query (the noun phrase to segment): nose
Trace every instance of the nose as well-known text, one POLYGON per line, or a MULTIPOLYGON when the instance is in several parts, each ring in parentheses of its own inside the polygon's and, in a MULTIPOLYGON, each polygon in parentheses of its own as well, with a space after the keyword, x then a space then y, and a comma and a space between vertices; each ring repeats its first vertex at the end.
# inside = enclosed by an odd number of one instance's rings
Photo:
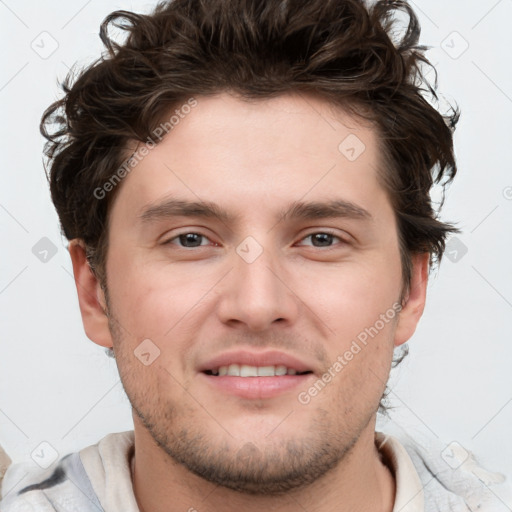
POLYGON ((242 252, 233 254, 233 268, 222 282, 222 286, 220 292, 221 296, 218 306, 218 314, 222 322, 233 327, 242 326, 252 331, 263 331, 278 323, 292 325, 298 317, 300 308, 300 300, 293 291, 293 283, 290 275, 278 260, 279 256, 272 251, 264 248, 261 253, 253 262, 250 258, 245 258, 242 252))

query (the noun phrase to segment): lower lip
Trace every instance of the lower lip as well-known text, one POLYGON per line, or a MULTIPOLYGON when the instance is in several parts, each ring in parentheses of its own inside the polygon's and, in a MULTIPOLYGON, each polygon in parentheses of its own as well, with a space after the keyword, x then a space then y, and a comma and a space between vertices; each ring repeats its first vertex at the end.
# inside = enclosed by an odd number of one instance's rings
POLYGON ((207 379, 209 385, 224 392, 243 398, 250 399, 261 399, 274 397, 299 387, 303 387, 314 374, 296 375, 289 375, 270 377, 247 377, 225 376, 214 376, 201 373, 202 376, 207 379))

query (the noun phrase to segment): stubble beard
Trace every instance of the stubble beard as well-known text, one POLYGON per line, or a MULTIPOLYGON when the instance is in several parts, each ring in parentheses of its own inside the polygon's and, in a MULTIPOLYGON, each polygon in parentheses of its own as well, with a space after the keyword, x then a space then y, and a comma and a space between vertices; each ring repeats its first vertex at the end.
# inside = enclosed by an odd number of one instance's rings
MULTIPOLYGON (((123 335, 122 328, 113 313, 106 293, 109 326, 113 341, 115 357, 125 392, 136 414, 155 442, 172 460, 207 481, 243 494, 277 496, 306 487, 320 479, 350 456, 352 450, 373 416, 373 411, 358 415, 357 425, 347 425, 348 410, 343 416, 342 424, 335 422, 332 411, 315 408, 315 415, 305 433, 292 439, 279 439, 278 427, 273 434, 274 441, 261 440, 256 442, 244 442, 226 431, 223 440, 213 439, 212 430, 220 431, 210 414, 206 417, 204 411, 190 396, 189 402, 181 405, 157 392, 157 385, 145 385, 141 364, 126 347, 131 346, 123 335)), ((154 371, 166 371, 155 367, 154 371)))

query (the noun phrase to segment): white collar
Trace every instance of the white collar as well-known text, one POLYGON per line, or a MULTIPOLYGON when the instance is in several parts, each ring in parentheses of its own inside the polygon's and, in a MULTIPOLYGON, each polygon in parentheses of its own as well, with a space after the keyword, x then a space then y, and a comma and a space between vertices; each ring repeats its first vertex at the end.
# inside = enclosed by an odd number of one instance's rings
POLYGON ((398 439, 390 435, 379 432, 375 432, 375 438, 377 447, 394 475, 396 486, 396 491, 394 505, 392 512, 424 512, 424 495, 422 483, 414 465, 409 455, 398 439))

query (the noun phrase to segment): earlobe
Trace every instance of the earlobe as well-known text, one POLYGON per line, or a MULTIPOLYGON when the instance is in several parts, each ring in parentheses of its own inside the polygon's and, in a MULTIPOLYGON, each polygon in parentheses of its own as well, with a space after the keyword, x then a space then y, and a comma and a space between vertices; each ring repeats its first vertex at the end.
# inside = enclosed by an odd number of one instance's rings
POLYGON ((428 253, 412 254, 412 267, 410 287, 404 301, 402 310, 400 311, 398 323, 395 333, 395 338, 394 345, 399 346, 408 341, 414 333, 424 310, 426 299, 426 293, 428 281, 428 275, 430 256, 428 253))
POLYGON ((68 247, 72 262, 80 309, 85 332, 88 338, 99 345, 105 347, 112 347, 112 340, 109 328, 104 293, 97 278, 92 271, 86 257, 85 247, 83 241, 79 239, 72 239, 68 247))

